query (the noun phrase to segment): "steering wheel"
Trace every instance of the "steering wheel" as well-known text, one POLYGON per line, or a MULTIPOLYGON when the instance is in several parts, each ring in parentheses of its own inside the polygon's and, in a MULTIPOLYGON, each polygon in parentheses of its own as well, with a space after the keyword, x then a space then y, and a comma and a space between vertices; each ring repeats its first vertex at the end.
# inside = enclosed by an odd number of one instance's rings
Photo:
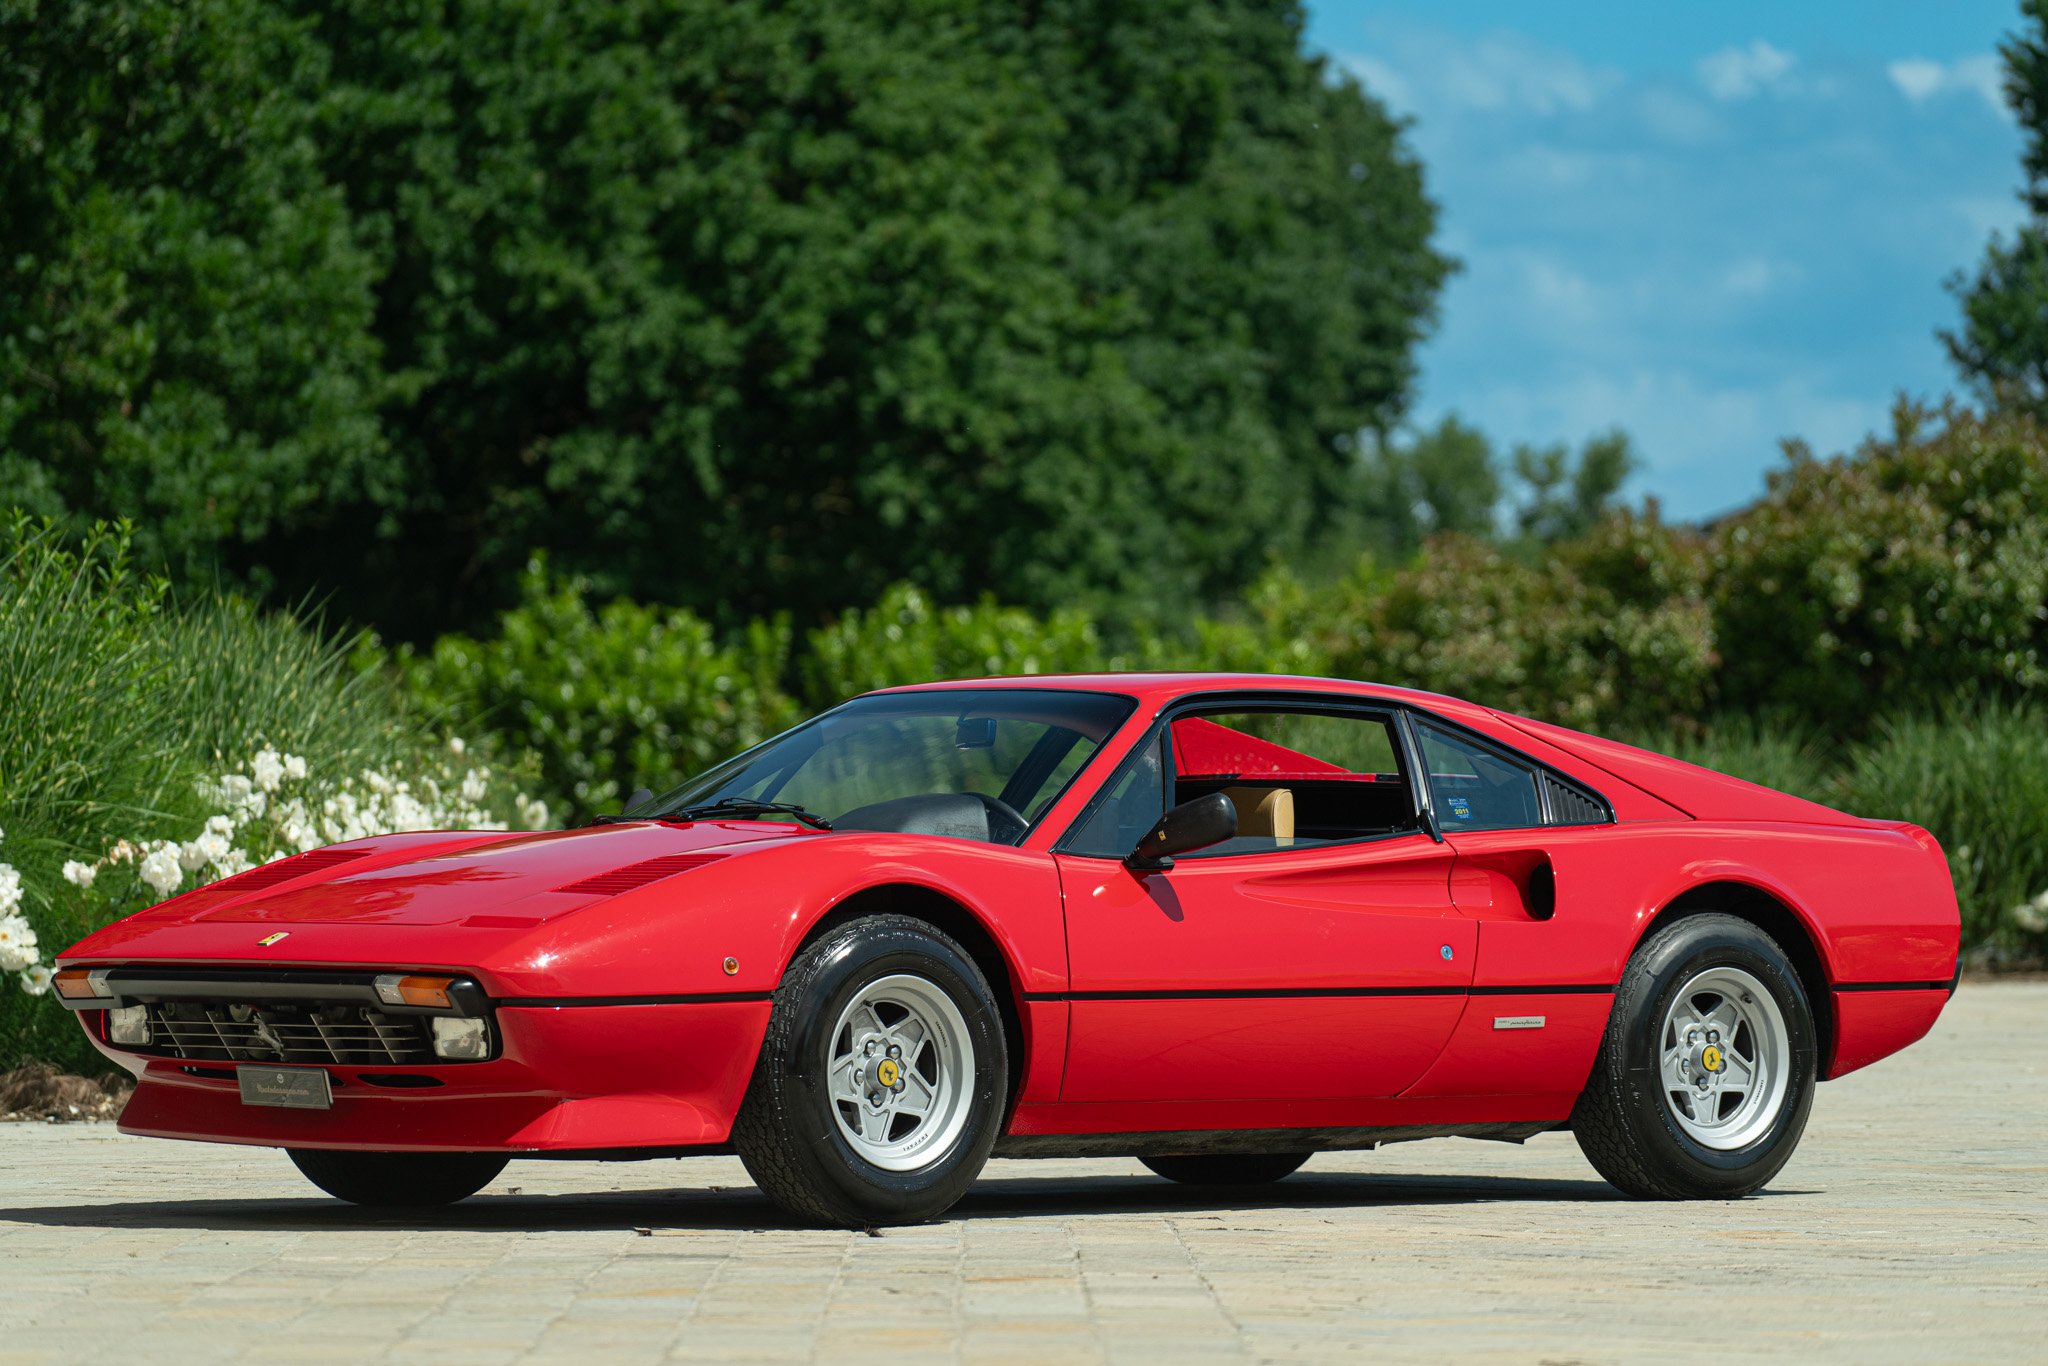
POLYGON ((1029 822, 1019 813, 999 798, 980 793, 969 793, 980 800, 987 810, 990 841, 1013 846, 1019 844, 1029 829, 1029 822))

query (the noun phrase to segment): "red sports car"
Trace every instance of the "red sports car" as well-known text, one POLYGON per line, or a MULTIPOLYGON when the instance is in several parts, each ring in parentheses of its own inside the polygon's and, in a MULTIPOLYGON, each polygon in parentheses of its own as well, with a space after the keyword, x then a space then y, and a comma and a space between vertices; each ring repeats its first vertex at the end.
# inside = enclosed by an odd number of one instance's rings
POLYGON ((1818 1082, 1861 1067, 1923 1037, 1955 988, 1960 925, 1944 854, 1924 829, 1846 814, 1644 751, 1445 697, 1364 683, 1270 676, 1108 674, 931 684, 864 695, 594 827, 542 834, 410 833, 318 849, 189 892, 92 935, 63 955, 56 984, 96 1044, 140 1079, 120 1125, 128 1133, 281 1147, 326 1192, 365 1204, 431 1204, 474 1194, 515 1157, 612 1159, 736 1151, 768 1196, 802 1217, 850 1226, 931 1219, 958 1200, 990 1156, 1133 1155, 1175 1181, 1240 1184, 1281 1179, 1315 1152, 1451 1134, 1513 1141, 1567 1127, 1608 1181, 1642 1198, 1723 1198, 1759 1189, 1792 1155, 1818 1082))

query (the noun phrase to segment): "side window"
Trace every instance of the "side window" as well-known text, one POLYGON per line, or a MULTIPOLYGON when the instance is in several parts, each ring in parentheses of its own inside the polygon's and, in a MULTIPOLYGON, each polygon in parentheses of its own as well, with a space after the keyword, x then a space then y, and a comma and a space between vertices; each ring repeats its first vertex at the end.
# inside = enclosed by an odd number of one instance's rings
POLYGON ((1431 799, 1440 828, 1446 833, 1525 828, 1543 824, 1534 773, 1529 767, 1421 721, 1415 726, 1428 776, 1431 799))
POLYGON ((1082 855, 1119 859, 1129 854, 1165 811, 1166 737, 1163 731, 1137 750, 1110 780, 1108 794, 1083 824, 1061 844, 1064 851, 1082 855))
POLYGON ((1221 791, 1238 811, 1238 837, 1187 857, 1250 853, 1358 841, 1416 828, 1412 791, 1402 772, 1390 719, 1376 714, 1273 709, 1182 716, 1171 725, 1173 802, 1180 803, 1221 791))

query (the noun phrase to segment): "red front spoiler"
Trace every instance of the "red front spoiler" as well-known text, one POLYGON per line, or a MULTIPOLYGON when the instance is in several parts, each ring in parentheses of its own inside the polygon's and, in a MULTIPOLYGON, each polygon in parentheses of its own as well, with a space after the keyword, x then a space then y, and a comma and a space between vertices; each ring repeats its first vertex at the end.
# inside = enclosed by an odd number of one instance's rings
MULTIPOLYGON (((232 1062, 187 1063, 150 1057, 119 1124, 123 1133, 255 1145, 384 1151, 497 1151, 538 1153, 715 1145, 726 1142, 765 1033, 771 1004, 762 1001, 498 1008, 495 1014, 503 1049, 493 1061, 412 1068, 329 1066, 334 1106, 325 1112, 243 1105, 232 1062), (438 1087, 389 1089, 366 1079, 398 1073, 438 1079, 438 1087)), ((101 1045, 111 1058, 130 1068, 145 1059, 101 1045)))

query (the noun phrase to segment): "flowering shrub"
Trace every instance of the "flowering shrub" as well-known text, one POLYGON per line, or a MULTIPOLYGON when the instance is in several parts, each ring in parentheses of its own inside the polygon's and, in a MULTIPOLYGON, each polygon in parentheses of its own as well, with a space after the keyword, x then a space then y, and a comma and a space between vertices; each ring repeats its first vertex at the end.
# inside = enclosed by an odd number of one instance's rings
MULTIPOLYGON (((18 870, 10 864, 0 861, 0 974, 18 974, 22 988, 33 995, 42 995, 49 989, 50 970, 40 962, 38 937, 26 918, 19 913, 22 900, 22 883, 18 870)), ((0 831, 0 840, 4 840, 4 831, 0 831)))
MULTIPOLYGON (((266 746, 257 751, 244 770, 209 776, 195 785, 200 798, 215 810, 190 839, 118 839, 95 861, 68 860, 62 867, 62 878, 101 905, 100 922, 134 908, 131 903, 160 901, 193 884, 211 882, 313 848, 399 831, 427 829, 508 829, 512 823, 490 808, 494 775, 488 766, 468 766, 464 741, 451 737, 443 754, 412 773, 396 775, 372 769, 337 780, 314 779, 304 758, 266 746)), ((510 797, 510 815, 523 829, 541 829, 549 818, 546 804, 521 792, 510 797)), ((5 874, 0 872, 0 906, 5 904, 5 874)))
POLYGON ((393 830, 441 826, 540 826, 548 809, 524 796, 538 773, 489 741, 472 748, 435 738, 436 724, 391 681, 350 668, 351 640, 326 635, 292 616, 215 594, 179 600, 133 566, 124 529, 103 527, 75 536, 47 524, 0 518, 0 916, 0 1073, 35 1058, 78 1072, 106 1067, 47 990, 50 957, 89 931, 184 888, 308 847, 393 830))

